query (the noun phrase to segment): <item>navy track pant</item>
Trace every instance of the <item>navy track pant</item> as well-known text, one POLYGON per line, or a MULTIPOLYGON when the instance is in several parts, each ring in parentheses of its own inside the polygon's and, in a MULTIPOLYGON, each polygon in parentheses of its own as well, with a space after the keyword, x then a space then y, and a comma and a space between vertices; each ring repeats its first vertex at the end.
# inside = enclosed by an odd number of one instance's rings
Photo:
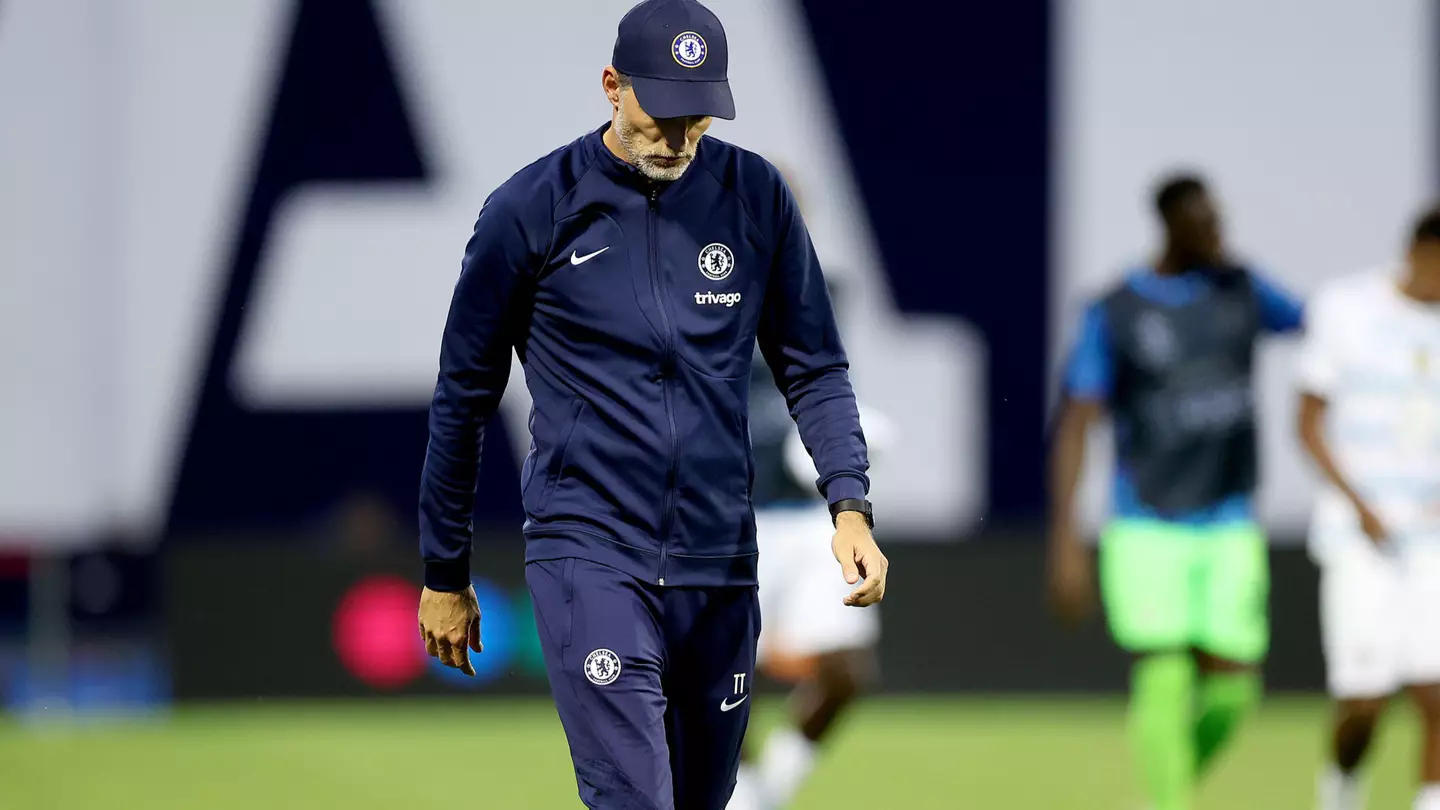
POLYGON ((529 562, 526 573, 551 689, 571 749, 581 800, 596 810, 724 810, 734 787, 741 746, 748 720, 760 618, 756 586, 697 588, 663 587, 642 581, 609 567, 578 558, 529 562))

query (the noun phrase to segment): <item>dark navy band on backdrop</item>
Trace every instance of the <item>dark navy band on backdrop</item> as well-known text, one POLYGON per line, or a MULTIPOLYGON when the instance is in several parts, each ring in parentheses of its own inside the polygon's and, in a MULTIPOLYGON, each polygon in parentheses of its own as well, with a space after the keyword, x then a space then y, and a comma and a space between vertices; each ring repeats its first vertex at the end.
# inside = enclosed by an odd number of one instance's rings
MULTIPOLYGON (((356 491, 378 495, 395 508, 405 525, 415 525, 418 473, 424 458, 427 429, 425 408, 358 408, 341 411, 251 411, 236 399, 231 380, 247 324, 247 305, 259 288, 261 260, 271 239, 274 215, 285 198, 310 182, 425 185, 432 182, 392 57, 370 2, 340 3, 304 0, 297 3, 285 60, 277 84, 242 219, 236 225, 222 303, 216 318, 200 399, 172 501, 169 525, 172 534, 218 527, 259 528, 315 519, 356 491)), ((505 519, 520 522, 518 474, 502 424, 488 431, 481 485, 490 495, 485 501, 505 519)), ((458 275, 461 244, 456 245, 455 271, 458 275)))
POLYGON ((962 315, 982 334, 989 350, 987 412, 989 515, 991 519, 1032 520, 1044 509, 1044 434, 1050 293, 1049 260, 1051 9, 1049 0, 1024 0, 946 7, 952 22, 933 28, 934 4, 923 0, 893 0, 880 15, 864 0, 803 0, 813 40, 898 304, 904 312, 962 315), (890 125, 876 126, 876 110, 886 110, 890 125))

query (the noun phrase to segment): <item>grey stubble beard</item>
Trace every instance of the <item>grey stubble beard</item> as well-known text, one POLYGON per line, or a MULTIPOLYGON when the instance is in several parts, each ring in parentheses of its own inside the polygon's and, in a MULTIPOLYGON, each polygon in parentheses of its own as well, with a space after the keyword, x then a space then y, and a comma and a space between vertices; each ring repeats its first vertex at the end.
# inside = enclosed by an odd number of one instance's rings
POLYGON ((639 145, 635 132, 624 113, 625 97, 623 93, 620 100, 620 113, 616 118, 614 126, 616 135, 630 163, 649 179, 661 182, 672 182, 679 179, 689 167, 694 158, 694 149, 687 150, 683 160, 672 166, 661 166, 652 159, 657 155, 647 154, 643 147, 639 145))

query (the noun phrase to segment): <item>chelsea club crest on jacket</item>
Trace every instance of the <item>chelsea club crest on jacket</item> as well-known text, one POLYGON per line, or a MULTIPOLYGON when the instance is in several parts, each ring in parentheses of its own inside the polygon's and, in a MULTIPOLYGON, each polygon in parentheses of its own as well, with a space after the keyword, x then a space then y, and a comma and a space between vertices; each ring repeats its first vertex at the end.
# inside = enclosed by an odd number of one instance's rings
POLYGON ((532 396, 531 448, 521 474, 528 561, 576 557, 608 565, 650 583, 680 586, 754 585, 757 551, 750 494, 754 473, 747 423, 750 362, 757 340, 816 463, 818 488, 830 502, 866 496, 868 461, 843 349, 819 262, 792 195, 776 169, 762 157, 707 136, 689 169, 674 183, 655 184, 605 147, 602 128, 546 156, 513 176, 485 201, 465 254, 444 334, 421 488, 421 541, 429 587, 454 591, 468 584, 474 488, 483 423, 499 406, 514 349, 532 396))

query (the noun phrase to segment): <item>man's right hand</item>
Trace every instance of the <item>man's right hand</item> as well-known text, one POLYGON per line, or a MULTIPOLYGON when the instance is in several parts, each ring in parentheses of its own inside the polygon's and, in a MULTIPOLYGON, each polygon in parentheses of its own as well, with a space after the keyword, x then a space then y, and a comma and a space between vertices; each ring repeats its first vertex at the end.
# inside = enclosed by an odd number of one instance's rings
POLYGON ((1096 601, 1094 576, 1090 550, 1082 544, 1073 526, 1059 526, 1054 529, 1055 534, 1051 539, 1049 562, 1049 587, 1051 600, 1055 610, 1062 619, 1071 623, 1077 623, 1089 617, 1093 610, 1096 601))
POLYGON ((438 659, 447 666, 459 669, 467 675, 474 676, 475 672, 469 658, 468 649, 480 654, 484 650, 480 640, 480 611, 475 590, 471 587, 463 591, 443 592, 424 588, 419 607, 419 620, 420 632, 425 644, 427 654, 438 659))
POLYGON ((1361 528, 1370 540, 1377 545, 1383 545, 1388 538, 1388 532, 1382 521, 1368 505, 1362 501, 1356 500, 1355 505, 1361 528))

